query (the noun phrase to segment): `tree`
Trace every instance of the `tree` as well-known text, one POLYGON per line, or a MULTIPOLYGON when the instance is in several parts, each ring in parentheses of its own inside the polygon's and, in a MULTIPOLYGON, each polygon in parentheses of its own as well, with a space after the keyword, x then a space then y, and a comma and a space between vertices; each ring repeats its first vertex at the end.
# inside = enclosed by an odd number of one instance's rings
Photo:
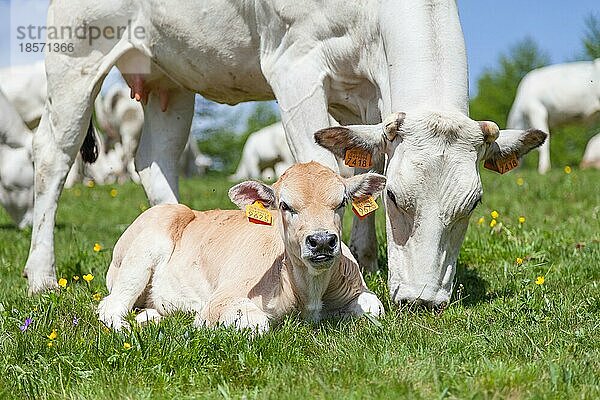
POLYGON ((502 127, 506 126, 506 120, 520 81, 527 73, 534 69, 547 65, 550 60, 546 52, 540 49, 534 40, 530 38, 526 38, 511 48, 508 53, 500 55, 497 67, 487 69, 478 80, 478 90, 477 95, 471 102, 470 106, 471 118, 478 120, 492 120, 496 122, 502 127))
POLYGON ((591 14, 586 18, 585 23, 586 29, 583 40, 583 44, 586 55, 591 59, 600 58, 600 16, 593 14, 591 14))

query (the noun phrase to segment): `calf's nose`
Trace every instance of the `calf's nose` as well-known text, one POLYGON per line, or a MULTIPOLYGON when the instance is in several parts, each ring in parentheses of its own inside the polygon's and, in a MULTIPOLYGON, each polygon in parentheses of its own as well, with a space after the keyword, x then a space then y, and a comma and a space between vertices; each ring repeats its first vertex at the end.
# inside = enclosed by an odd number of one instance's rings
POLYGON ((337 244, 338 240, 337 235, 325 232, 320 232, 313 234, 309 235, 306 239, 306 244, 309 249, 314 253, 331 253, 337 248, 337 244))

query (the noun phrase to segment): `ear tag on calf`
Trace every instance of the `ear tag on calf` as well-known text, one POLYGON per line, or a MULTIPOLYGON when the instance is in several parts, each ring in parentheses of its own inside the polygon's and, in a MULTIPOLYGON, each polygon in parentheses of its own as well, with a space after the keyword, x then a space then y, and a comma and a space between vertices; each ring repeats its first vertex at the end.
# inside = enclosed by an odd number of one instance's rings
POLYGON ((367 197, 359 200, 354 200, 352 203, 352 209, 355 215, 360 219, 364 219, 367 215, 376 211, 379 207, 375 200, 371 195, 367 197))
POLYGON ((352 167, 356 167, 364 169, 370 168, 372 165, 372 157, 370 153, 359 148, 354 148, 346 150, 344 162, 346 166, 352 167))
POLYGON ((515 168, 520 164, 515 154, 511 154, 510 156, 503 158, 498 159, 494 161, 487 160, 484 164, 484 168, 503 174, 515 168))
POLYGON ((272 216, 270 212, 266 209, 262 203, 256 201, 251 205, 246 205, 246 215, 248 218, 249 222, 257 224, 266 225, 272 225, 272 216))

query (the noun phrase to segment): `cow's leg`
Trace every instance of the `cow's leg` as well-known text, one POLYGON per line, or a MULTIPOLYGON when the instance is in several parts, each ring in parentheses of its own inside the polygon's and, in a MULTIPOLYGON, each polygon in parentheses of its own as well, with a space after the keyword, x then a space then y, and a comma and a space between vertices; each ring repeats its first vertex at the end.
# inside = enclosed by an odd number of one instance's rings
POLYGON ((136 167, 141 181, 151 205, 166 203, 178 203, 178 197, 178 161, 187 141, 189 134, 194 108, 194 94, 184 89, 178 89, 169 91, 169 105, 165 112, 161 111, 161 106, 159 96, 155 94, 151 95, 144 111, 145 119, 141 138, 135 159, 136 167))
POLYGON ((265 333, 269 328, 269 320, 267 314, 258 307, 257 305, 247 298, 231 298, 229 299, 214 299, 206 305, 202 311, 195 320, 195 325, 199 327, 220 325, 231 326, 241 330, 248 328, 257 333, 265 333))
POLYGON ((263 70, 274 92, 280 108, 282 121, 285 131, 288 144, 296 162, 306 162, 314 160, 329 167, 338 172, 337 162, 332 153, 316 144, 313 136, 316 131, 330 126, 326 94, 323 85, 323 73, 321 69, 307 67, 305 60, 291 60, 285 57, 268 68, 263 65, 263 70))
POLYGON ((28 279, 30 294, 56 286, 54 259, 54 239, 53 235, 57 205, 66 177, 83 142, 90 121, 93 100, 101 85, 103 78, 103 70, 97 69, 78 67, 61 55, 49 55, 47 59, 48 73, 48 97, 39 127, 33 139, 33 154, 35 170, 35 197, 33 217, 33 228, 29 256, 23 273, 28 279))
POLYGON ((384 314, 384 310, 383 306, 381 302, 375 294, 369 291, 365 290, 350 303, 345 311, 345 315, 356 316, 360 316, 366 313, 369 313, 374 316, 379 316, 384 314))
POLYGON ((538 148, 539 154, 538 173, 544 174, 551 169, 550 152, 550 133, 548 121, 548 114, 546 108, 541 104, 529 107, 527 118, 527 126, 532 128, 539 129, 549 134, 543 144, 538 148))

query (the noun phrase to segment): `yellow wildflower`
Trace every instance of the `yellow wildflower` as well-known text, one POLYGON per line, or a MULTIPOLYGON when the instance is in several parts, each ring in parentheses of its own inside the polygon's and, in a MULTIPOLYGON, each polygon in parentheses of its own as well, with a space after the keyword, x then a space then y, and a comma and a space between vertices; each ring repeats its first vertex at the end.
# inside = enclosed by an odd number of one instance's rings
POLYGON ((114 198, 116 197, 118 193, 116 189, 114 187, 112 190, 111 188, 110 195, 110 196, 114 198))
POLYGON ((94 276, 90 273, 91 274, 83 275, 83 279, 87 282, 88 282, 88 283, 94 279, 94 276))
POLYGON ((564 167, 564 171, 566 174, 570 174, 572 171, 571 167, 567 165, 567 166, 564 167))
POLYGON ((87 182, 87 186, 88 188, 92 188, 96 185, 95 184, 94 180, 91 180, 87 182))
POLYGON ((517 257, 516 260, 516 264, 520 266, 521 265, 523 264, 523 259, 519 257, 517 257))
POLYGON ((495 219, 492 219, 490 222, 489 226, 492 228, 496 226, 497 222, 495 219))
POLYGON ((525 223, 526 218, 524 216, 520 216, 518 219, 519 224, 521 224, 525 223))
POLYGON ((94 252, 98 252, 102 250, 102 246, 98 243, 95 243, 93 247, 93 250, 94 252))
POLYGON ((490 214, 493 219, 497 219, 499 217, 499 213, 495 210, 490 213, 492 214, 490 214))
POLYGON ((102 329, 103 332, 105 333, 109 333, 110 331, 111 330, 107 327, 105 325, 102 329))
POLYGON ((481 225, 485 222, 485 218, 484 217, 480 217, 478 220, 478 224, 481 225))
POLYGON ((131 348, 131 344, 127 342, 126 341, 123 345, 123 347, 125 350, 129 350, 131 348))
POLYGON ((66 288, 67 284, 67 280, 64 278, 60 278, 58 281, 58 285, 63 288, 66 288))
POLYGON ((544 276, 538 276, 535 281, 535 282, 537 285, 541 285, 544 284, 545 280, 544 276))
POLYGON ((518 177, 516 181, 516 182, 518 186, 522 186, 524 183, 524 179, 522 177, 518 177))
POLYGON ((57 337, 58 336, 57 331, 56 329, 53 329, 51 333, 48 335, 46 336, 51 340, 55 340, 57 337))
POLYGON ((100 301, 102 298, 101 294, 97 292, 92 296, 92 299, 95 301, 100 301))
POLYGON ((47 347, 49 348, 53 347, 53 342, 51 341, 47 343, 47 347))
POLYGON ((73 278, 74 281, 78 281, 79 280, 79 276, 78 275, 74 275, 73 278))

